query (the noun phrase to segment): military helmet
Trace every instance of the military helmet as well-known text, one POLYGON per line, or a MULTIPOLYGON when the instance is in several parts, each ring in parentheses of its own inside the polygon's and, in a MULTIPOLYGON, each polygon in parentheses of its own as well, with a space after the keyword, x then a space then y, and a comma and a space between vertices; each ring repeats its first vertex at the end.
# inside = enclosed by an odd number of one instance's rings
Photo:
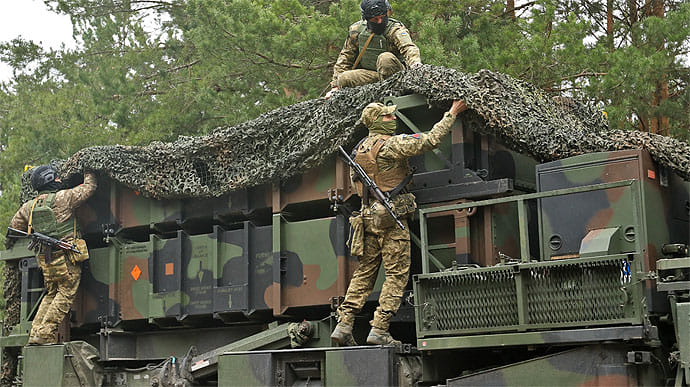
POLYGON ((55 181, 57 177, 57 172, 52 166, 48 165, 41 165, 43 166, 36 167, 32 173, 31 178, 31 185, 33 189, 39 191, 46 186, 55 181))
POLYGON ((389 105, 387 106, 379 102, 374 102, 376 103, 371 103, 364 108, 362 112, 361 119, 362 123, 369 128, 379 117, 391 114, 396 110, 396 105, 389 105))
POLYGON ((362 18, 363 20, 367 20, 373 17, 385 14, 392 8, 387 0, 362 0, 360 7, 362 18))

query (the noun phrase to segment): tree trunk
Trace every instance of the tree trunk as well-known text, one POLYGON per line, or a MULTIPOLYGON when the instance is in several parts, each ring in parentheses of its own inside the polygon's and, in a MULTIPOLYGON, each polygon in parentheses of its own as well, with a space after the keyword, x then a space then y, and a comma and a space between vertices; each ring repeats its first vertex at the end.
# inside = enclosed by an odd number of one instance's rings
MULTIPOLYGON (((666 76, 663 77, 657 84, 651 104, 654 111, 655 111, 653 117, 651 117, 649 126, 650 132, 668 136, 669 128, 669 118, 658 111, 659 106, 665 102, 668 98, 668 82, 666 76)), ((646 13, 648 17, 654 17, 665 18, 665 5, 663 0, 646 0, 646 13)), ((665 45, 665 39, 661 38, 657 45, 660 50, 663 50, 665 45)))
MULTIPOLYGON (((670 121, 668 116, 663 115, 663 113, 658 113, 658 123, 659 129, 658 133, 665 136, 669 136, 669 125, 670 121)), ((660 83, 658 92, 659 94, 659 102, 662 103, 668 99, 669 95, 668 81, 665 79, 660 83)))
POLYGON ((638 14, 637 1, 635 0, 628 0, 629 16, 629 23, 631 27, 638 21, 638 14))
POLYGON ((628 0, 629 16, 629 24, 630 30, 629 28, 631 43, 632 45, 637 47, 639 40, 636 32, 634 29, 635 25, 638 21, 638 13, 637 0, 628 0))
POLYGON ((607 41, 609 52, 614 52, 614 31, 613 4, 613 0, 607 0, 607 41))
POLYGON ((516 20, 515 7, 515 1, 513 0, 507 0, 506 5, 506 15, 512 19, 510 20, 516 20))

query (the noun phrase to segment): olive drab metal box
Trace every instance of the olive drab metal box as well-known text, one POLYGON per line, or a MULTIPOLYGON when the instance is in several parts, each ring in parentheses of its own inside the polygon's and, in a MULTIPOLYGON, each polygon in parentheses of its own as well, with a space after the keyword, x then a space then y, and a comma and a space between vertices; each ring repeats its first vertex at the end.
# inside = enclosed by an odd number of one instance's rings
POLYGON ((632 252, 637 238, 644 250, 646 270, 656 270, 655 261, 660 258, 662 244, 688 242, 688 211, 685 207, 688 199, 688 183, 653 162, 647 152, 640 150, 603 152, 584 155, 538 165, 536 171, 539 192, 633 179, 640 182, 640 188, 636 198, 641 203, 639 215, 631 210, 630 197, 623 195, 624 188, 578 193, 561 197, 539 199, 539 220, 542 260, 568 259, 573 257, 632 252), (606 235, 609 243, 596 245, 588 242, 606 235))
MULTIPOLYGON (((598 327, 597 332, 611 338, 652 337, 656 334, 644 326, 648 313, 668 310, 666 295, 657 291, 653 273, 663 245, 669 243, 687 243, 687 214, 673 215, 688 199, 687 184, 657 168, 645 151, 621 151, 580 156, 537 166, 538 192, 441 208, 419 210, 424 222, 435 211, 463 209, 471 205, 475 207, 490 206, 514 202, 526 212, 528 200, 538 202, 540 252, 529 249, 529 239, 534 239, 528 228, 526 219, 520 215, 520 260, 494 266, 461 270, 451 268, 438 273, 425 273, 414 276, 415 304, 422 306, 416 310, 419 348, 440 349, 491 345, 512 340, 522 344, 569 341, 569 335, 584 340, 589 328, 598 327), (564 331, 538 332, 545 329, 583 329, 577 333, 564 331), (506 332, 489 338, 486 333, 506 332)), ((422 243, 428 243, 429 238, 423 234, 422 243)))
POLYGON ((326 386, 381 386, 412 385, 412 380, 421 373, 421 364, 415 354, 394 347, 370 346, 357 346, 353 347, 335 347, 269 351, 229 352, 219 356, 219 370, 218 385, 256 386, 294 386, 303 385, 326 386))
POLYGON ((43 387, 48 386, 61 387, 84 386, 102 386, 103 378, 100 366, 94 364, 93 360, 98 358, 98 354, 95 348, 83 341, 74 341, 69 343, 54 345, 25 347, 23 360, 24 364, 21 385, 28 387, 43 387))
MULTIPOLYGON (((661 258, 663 245, 671 243, 688 243, 688 199, 690 185, 675 174, 655 163, 646 151, 639 150, 593 153, 538 165, 536 171, 539 192, 627 180, 639 181, 639 190, 627 190, 623 187, 602 191, 583 192, 559 197, 545 198, 538 200, 541 261, 558 260, 582 257, 600 256, 634 252, 638 244, 643 257, 642 269, 646 272, 656 271, 656 261, 661 258)), ((663 311, 668 307, 664 294, 656 292, 655 279, 647 279, 644 284, 650 310, 663 311)))

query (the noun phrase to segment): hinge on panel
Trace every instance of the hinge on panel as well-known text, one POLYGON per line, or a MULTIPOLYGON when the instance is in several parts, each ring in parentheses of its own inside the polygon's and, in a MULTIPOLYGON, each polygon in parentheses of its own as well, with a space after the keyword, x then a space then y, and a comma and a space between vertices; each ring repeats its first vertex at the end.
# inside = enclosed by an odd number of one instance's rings
POLYGON ((343 201, 344 198, 343 193, 341 188, 332 188, 328 190, 328 199, 330 203, 331 201, 331 208, 334 212, 338 212, 339 210, 339 206, 342 205, 343 201))
POLYGON ((284 277, 287 273, 287 262, 288 260, 287 253, 286 253, 282 251, 279 254, 279 261, 280 275, 284 277))

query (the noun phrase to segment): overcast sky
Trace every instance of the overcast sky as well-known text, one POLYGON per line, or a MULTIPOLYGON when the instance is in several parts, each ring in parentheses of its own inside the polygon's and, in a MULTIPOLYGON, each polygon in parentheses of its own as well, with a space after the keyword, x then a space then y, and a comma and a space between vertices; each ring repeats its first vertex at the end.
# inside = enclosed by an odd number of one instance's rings
MULTIPOLYGON (((68 16, 54 13, 48 10, 42 0, 0 0, 0 41, 5 42, 21 36, 25 39, 31 40, 44 47, 59 48, 63 42, 69 47, 76 46, 72 37, 72 25, 68 16)), ((11 68, 0 61, 0 81, 7 81, 11 76, 11 68)))

